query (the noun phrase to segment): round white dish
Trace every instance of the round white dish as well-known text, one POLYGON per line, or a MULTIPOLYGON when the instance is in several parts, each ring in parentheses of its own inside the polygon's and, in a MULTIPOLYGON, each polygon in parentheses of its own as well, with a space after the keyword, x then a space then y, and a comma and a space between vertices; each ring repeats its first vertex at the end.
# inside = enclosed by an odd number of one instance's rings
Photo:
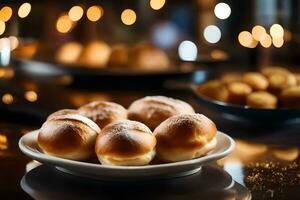
POLYGON ((168 178, 184 176, 198 172, 201 168, 201 166, 208 163, 225 157, 233 151, 235 144, 234 140, 230 137, 222 132, 218 132, 217 137, 217 145, 215 149, 206 156, 190 160, 170 163, 158 164, 154 164, 143 166, 110 166, 80 161, 74 161, 45 154, 38 148, 37 142, 38 130, 36 130, 23 135, 19 141, 19 147, 22 152, 31 158, 45 164, 53 165, 61 171, 72 174, 87 177, 99 179, 109 180, 148 179, 168 178))

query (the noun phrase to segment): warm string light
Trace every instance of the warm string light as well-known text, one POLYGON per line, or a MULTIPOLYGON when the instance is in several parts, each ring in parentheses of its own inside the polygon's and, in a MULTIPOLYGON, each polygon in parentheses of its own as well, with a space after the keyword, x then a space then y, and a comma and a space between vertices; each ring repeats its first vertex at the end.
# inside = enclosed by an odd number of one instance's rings
POLYGON ((1 35, 5 32, 6 26, 4 22, 0 20, 0 35, 1 35))
POLYGON ((121 18, 122 22, 126 25, 131 25, 135 23, 136 21, 136 13, 131 9, 125 9, 121 14, 121 18))
POLYGON ((150 0, 150 7, 154 10, 159 10, 160 9, 165 5, 166 1, 167 0, 150 0))
POLYGON ((13 13, 11 8, 7 6, 4 6, 0 11, 0 20, 4 22, 10 21, 8 20, 11 18, 12 14, 13 13))
POLYGON ((72 21, 79 21, 82 17, 84 13, 84 11, 82 7, 78 6, 73 6, 69 11, 68 13, 69 17, 72 21))
POLYGON ((100 6, 92 6, 90 7, 89 7, 86 14, 88 19, 93 22, 96 22, 97 21, 103 16, 104 12, 103 8, 100 6))
POLYGON ((67 33, 71 31, 71 30, 74 26, 74 22, 70 19, 68 15, 63 15, 59 17, 56 23, 56 29, 61 33, 67 33))
POLYGON ((7 93, 3 95, 2 98, 2 102, 5 104, 12 104, 14 100, 14 98, 11 94, 7 93))
POLYGON ((37 93, 34 91, 27 91, 27 93, 26 91, 24 95, 25 99, 26 99, 30 102, 34 102, 37 101, 38 97, 37 93))
POLYGON ((28 16, 31 10, 31 4, 26 2, 27 3, 23 3, 19 8, 18 11, 18 15, 20 18, 24 18, 28 16))

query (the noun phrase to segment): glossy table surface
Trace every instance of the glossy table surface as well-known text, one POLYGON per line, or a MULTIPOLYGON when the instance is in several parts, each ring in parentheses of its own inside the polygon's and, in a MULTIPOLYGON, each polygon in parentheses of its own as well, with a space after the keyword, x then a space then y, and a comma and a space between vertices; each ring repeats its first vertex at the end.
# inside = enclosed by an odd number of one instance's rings
POLYGON ((230 116, 225 115, 220 112, 212 111, 197 103, 189 92, 185 91, 149 90, 106 90, 94 91, 79 89, 56 85, 40 85, 32 83, 14 82, 13 89, 9 86, 11 93, 15 92, 14 103, 7 105, 1 103, 0 126, 0 189, 1 199, 111 199, 129 198, 138 199, 250 199, 300 199, 300 121, 295 121, 285 124, 274 124, 264 125, 242 121, 230 116), (61 108, 75 108, 94 100, 107 100, 119 103, 126 107, 134 100, 147 95, 164 95, 179 98, 191 103, 197 112, 205 114, 216 122, 218 129, 232 136, 236 142, 236 149, 230 156, 204 167, 201 172, 190 176, 169 180, 124 183, 96 181, 68 175, 59 172, 51 166, 39 165, 22 154, 18 148, 17 143, 20 137, 27 132, 38 128, 49 113, 61 108), (37 102, 27 102, 22 95, 26 90, 33 90, 37 92, 37 102))

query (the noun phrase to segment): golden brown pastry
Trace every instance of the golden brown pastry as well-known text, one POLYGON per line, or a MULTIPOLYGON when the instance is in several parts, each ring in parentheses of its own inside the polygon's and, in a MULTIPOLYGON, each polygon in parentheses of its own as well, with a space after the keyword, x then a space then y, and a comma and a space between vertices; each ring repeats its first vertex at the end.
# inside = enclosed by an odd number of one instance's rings
POLYGON ((128 62, 128 60, 129 48, 125 45, 120 44, 118 45, 114 45, 112 48, 109 60, 109 64, 107 64, 111 67, 126 67, 128 62))
POLYGON ((221 79, 221 82, 225 84, 229 84, 235 82, 240 82, 242 79, 242 75, 237 73, 228 73, 224 75, 223 75, 221 79))
POLYGON ((283 90, 280 95, 280 100, 281 102, 284 107, 295 108, 299 108, 300 106, 300 86, 292 86, 294 87, 290 87, 283 90))
POLYGON ((76 64, 77 61, 81 53, 83 48, 81 44, 76 42, 68 42, 64 44, 57 50, 55 57, 56 61, 59 63, 65 64, 67 65, 72 64, 76 64))
POLYGON ((229 84, 228 84, 227 88, 229 93, 228 102, 235 104, 238 104, 243 105, 246 103, 246 99, 248 95, 252 92, 252 88, 248 85, 246 83, 238 82, 233 82, 229 84))
POLYGON ((146 70, 165 70, 169 68, 170 66, 170 62, 168 57, 166 53, 162 50, 151 45, 147 44, 139 44, 132 48, 129 53, 129 57, 128 66, 134 68, 146 70))
POLYGON ((267 89, 269 84, 267 79, 261 74, 256 72, 248 72, 243 75, 243 82, 244 82, 250 86, 251 86, 253 90, 265 90, 267 89))
POLYGON ((268 92, 264 91, 256 91, 247 96, 247 104, 249 107, 258 108, 265 108, 267 109, 276 108, 277 102, 277 97, 272 94, 268 92))
POLYGON ((62 115, 71 114, 79 114, 79 111, 74 109, 63 109, 59 110, 51 114, 47 117, 47 120, 49 120, 54 117, 62 115))
POLYGON ((194 113, 194 109, 188 104, 180 100, 175 99, 162 96, 148 96, 135 101, 129 106, 128 111, 128 117, 129 119, 141 122, 148 126, 152 131, 162 122, 168 118, 175 115, 182 114, 189 114, 194 113))
POLYGON ((111 54, 111 49, 109 45, 102 41, 93 41, 86 45, 81 54, 79 58, 78 63, 83 66, 99 68, 105 68, 109 60, 110 52, 111 54))
POLYGON ((100 133, 100 128, 91 120, 83 116, 75 114, 71 114, 67 115, 62 115, 54 117, 48 120, 44 123, 39 131, 38 137, 37 141, 40 148, 47 154, 63 158, 75 160, 83 160, 89 158, 94 152, 95 143, 97 135, 100 133))
POLYGON ((297 81, 294 75, 290 73, 274 73, 268 77, 269 83, 269 89, 271 92, 276 94, 280 92, 282 89, 297 85, 297 81))
POLYGON ((180 115, 174 116, 166 120, 162 123, 155 129, 154 134, 157 140, 157 147, 156 145, 157 157, 161 160, 167 162, 172 162, 192 159, 200 157, 205 155, 209 152, 214 149, 217 143, 216 137, 217 131, 216 125, 209 119, 203 115, 199 114, 184 114, 180 115))
POLYGON ((286 69, 282 67, 278 67, 274 66, 275 67, 265 67, 261 69, 261 72, 264 76, 269 77, 271 75, 276 73, 276 74, 280 73, 278 74, 288 74, 290 73, 289 70, 286 69))
POLYGON ((228 99, 228 91, 226 87, 221 81, 217 80, 212 80, 202 84, 197 87, 197 92, 201 95, 210 98, 214 100, 222 101, 226 102, 228 99))
POLYGON ((127 165, 131 166, 136 165, 146 165, 152 160, 155 155, 155 150, 156 140, 150 129, 143 124, 139 122, 127 120, 117 122, 113 123, 105 127, 101 132, 97 138, 95 149, 96 153, 101 164, 106 165, 127 165))
POLYGON ((80 114, 85 116, 89 118, 95 122, 100 128, 103 128, 110 123, 125 119, 127 119, 127 110, 122 106, 116 103, 105 101, 94 101, 79 108, 78 110, 80 114))

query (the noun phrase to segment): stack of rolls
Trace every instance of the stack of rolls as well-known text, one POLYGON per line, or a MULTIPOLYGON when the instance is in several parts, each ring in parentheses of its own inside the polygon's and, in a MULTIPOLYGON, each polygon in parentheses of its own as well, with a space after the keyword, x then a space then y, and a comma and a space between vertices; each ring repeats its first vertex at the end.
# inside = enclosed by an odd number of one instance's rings
POLYGON ((223 75, 220 79, 207 81, 197 87, 197 92, 199 95, 207 97, 214 100, 225 102, 238 105, 243 105, 255 108, 272 109, 280 107, 285 108, 291 108, 300 107, 300 75, 297 73, 293 73, 285 68, 279 67, 266 67, 257 72, 247 72, 242 74, 236 73, 231 73, 223 75))
POLYGON ((94 155, 96 156, 101 164, 106 165, 137 166, 149 164, 154 158, 161 162, 173 162, 187 160, 197 158, 206 155, 215 148, 217 143, 216 139, 217 131, 216 125, 209 119, 203 115, 195 113, 194 109, 187 103, 181 100, 162 96, 148 96, 132 102, 127 111, 123 106, 112 102, 100 101, 92 102, 83 106, 78 109, 65 109, 57 111, 48 116, 48 118, 39 131, 37 142, 42 151, 47 154, 67 159, 78 160, 86 160, 94 155))

